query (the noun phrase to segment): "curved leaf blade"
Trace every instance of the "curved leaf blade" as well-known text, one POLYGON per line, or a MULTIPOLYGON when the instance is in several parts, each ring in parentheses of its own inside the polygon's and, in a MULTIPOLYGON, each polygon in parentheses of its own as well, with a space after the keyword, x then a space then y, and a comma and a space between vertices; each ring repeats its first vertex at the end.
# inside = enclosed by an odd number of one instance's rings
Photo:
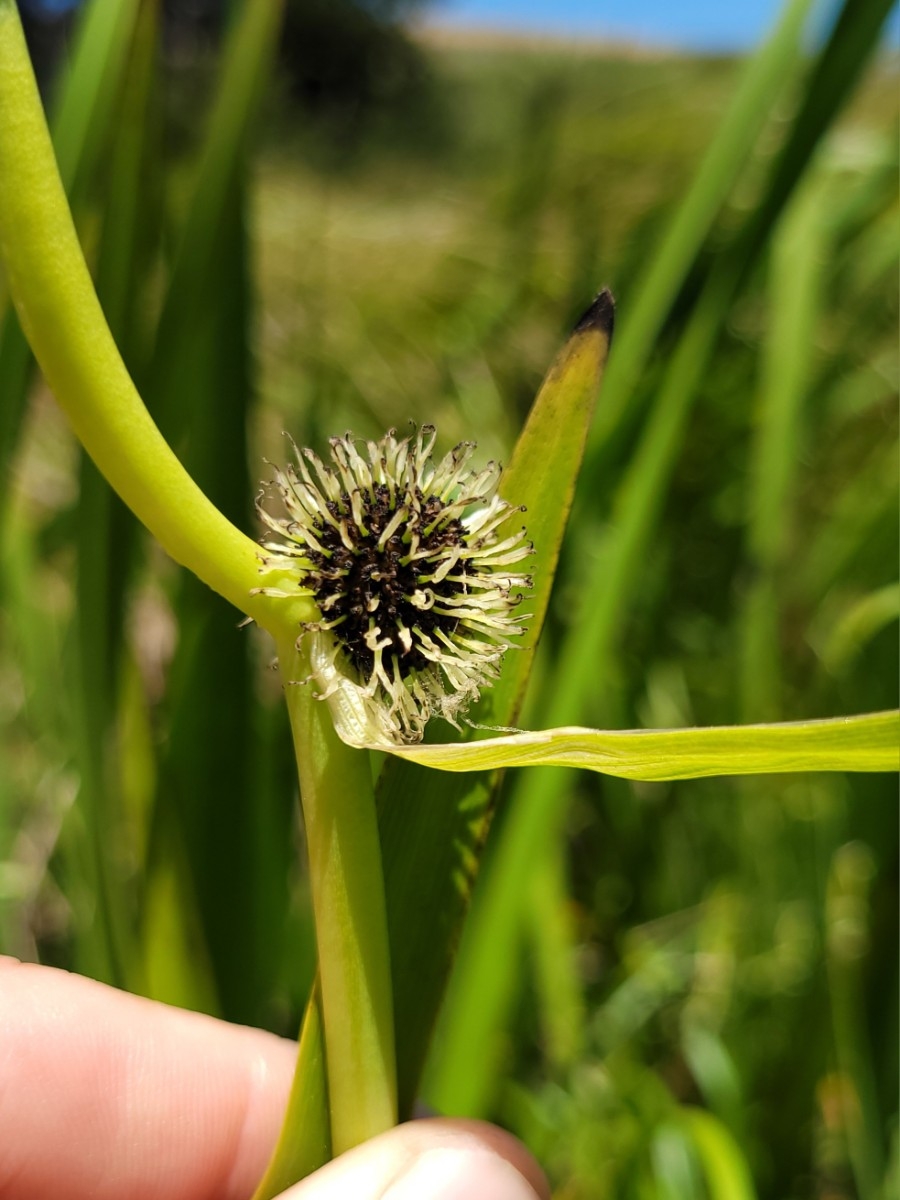
POLYGON ((478 742, 407 746, 380 744, 373 747, 439 770, 460 772, 522 766, 565 766, 586 769, 633 780, 672 780, 713 776, 818 771, 880 772, 900 770, 900 710, 811 721, 679 729, 610 731, 573 727, 511 734, 478 742))

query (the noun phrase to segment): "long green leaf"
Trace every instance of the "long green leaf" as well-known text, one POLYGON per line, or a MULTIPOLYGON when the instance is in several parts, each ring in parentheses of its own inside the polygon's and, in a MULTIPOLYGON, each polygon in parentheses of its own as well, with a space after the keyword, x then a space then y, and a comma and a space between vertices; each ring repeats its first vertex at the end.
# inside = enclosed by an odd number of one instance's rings
POLYGON ((524 766, 576 767, 634 780, 671 780, 714 776, 816 771, 894 771, 900 769, 900 711, 811 721, 666 730, 605 731, 574 727, 513 734, 478 742, 402 747, 379 743, 376 748, 442 771, 462 772, 524 766))

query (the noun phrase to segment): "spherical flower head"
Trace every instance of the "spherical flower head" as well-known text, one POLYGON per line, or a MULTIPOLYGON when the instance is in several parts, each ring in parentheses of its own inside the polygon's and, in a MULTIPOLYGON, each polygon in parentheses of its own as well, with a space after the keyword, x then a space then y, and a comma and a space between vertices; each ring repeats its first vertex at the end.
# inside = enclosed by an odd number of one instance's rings
POLYGON ((453 723, 497 675, 502 656, 524 630, 513 612, 532 580, 512 568, 534 552, 522 527, 510 521, 520 511, 495 495, 501 469, 493 462, 478 473, 468 467, 476 446, 462 442, 437 463, 432 458, 435 428, 424 425, 417 433, 399 440, 392 431, 378 442, 357 442, 351 435, 330 439, 330 462, 323 462, 312 450, 295 448, 296 463, 279 470, 257 507, 262 520, 278 540, 264 542, 266 568, 296 571, 298 589, 314 597, 322 618, 304 628, 312 635, 330 634, 332 641, 314 638, 319 662, 326 643, 331 670, 318 677, 328 690, 349 686, 368 712, 373 726, 397 742, 419 741, 429 717, 437 715, 453 723), (273 492, 280 498, 284 515, 273 515, 262 502, 273 492))

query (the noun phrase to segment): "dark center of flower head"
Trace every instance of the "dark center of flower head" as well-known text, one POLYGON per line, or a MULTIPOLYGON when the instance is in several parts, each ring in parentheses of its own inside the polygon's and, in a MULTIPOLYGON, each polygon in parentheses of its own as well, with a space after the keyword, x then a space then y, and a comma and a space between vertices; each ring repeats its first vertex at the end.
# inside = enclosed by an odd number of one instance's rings
POLYGON ((378 625, 381 639, 390 641, 382 650, 386 663, 396 659, 402 678, 429 665, 426 657, 405 631, 418 630, 432 639, 439 629, 449 637, 456 629, 459 620, 440 603, 467 594, 465 560, 458 561, 449 577, 434 582, 435 559, 463 544, 465 528, 436 495, 424 496, 419 489, 404 498, 395 495, 393 504, 388 487, 377 483, 371 496, 361 493, 362 523, 355 521, 350 496, 342 492, 339 501, 329 500, 326 507, 338 526, 321 519, 313 528, 323 552, 311 550, 306 554, 314 569, 305 579, 324 615, 335 624, 335 631, 355 667, 366 677, 371 673, 376 659, 366 639, 374 621, 378 625), (412 511, 385 540, 381 537, 402 506, 412 511), (412 599, 427 587, 435 602, 425 609, 412 599), (417 535, 417 557, 410 555, 413 530, 417 535))

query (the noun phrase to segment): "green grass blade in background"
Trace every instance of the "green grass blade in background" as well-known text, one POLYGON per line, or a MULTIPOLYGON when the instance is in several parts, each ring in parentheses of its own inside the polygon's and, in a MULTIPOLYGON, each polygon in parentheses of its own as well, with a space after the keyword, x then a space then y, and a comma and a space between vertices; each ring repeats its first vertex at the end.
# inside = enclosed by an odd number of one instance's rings
POLYGON ((710 1200, 755 1200, 757 1194, 745 1159, 736 1143, 724 1125, 713 1115, 700 1109, 683 1109, 681 1117, 682 1122, 693 1143, 702 1166, 708 1189, 710 1200))
POLYGON ((139 943, 139 957, 132 971, 142 994, 183 1008, 214 1014, 221 1011, 215 976, 193 886, 194 878, 186 859, 185 841, 180 829, 172 831, 162 828, 159 812, 149 833, 149 844, 142 860, 143 874, 139 923, 136 932, 139 943))
POLYGON ((144 365, 147 333, 142 307, 159 240, 161 223, 163 163, 161 159, 160 68, 160 6, 158 0, 141 0, 133 35, 130 57, 110 147, 102 230, 95 271, 96 286, 108 324, 132 374, 139 375, 144 365))
POLYGON ((852 601, 826 629, 817 632, 818 652, 827 670, 834 675, 839 675, 847 672, 865 645, 887 625, 900 619, 900 583, 891 583, 852 601))
MULTIPOLYGON (((76 213, 81 210, 109 130, 126 63, 139 5, 138 0, 93 0, 83 12, 69 70, 54 106, 51 133, 64 188, 76 213)), ((31 354, 13 309, 0 304, 0 380, 3 386, 0 407, 0 471, 4 469, 17 444, 31 373, 31 354)))
POLYGON ((560 1073, 575 1065, 583 1055, 586 1038, 587 1013, 577 966, 576 934, 562 844, 552 845, 537 866, 528 900, 528 930, 542 1030, 542 1041, 549 1066, 560 1073))
MULTIPOLYGON (((704 1014, 705 1019, 689 1021, 682 1035, 682 1044, 686 1062, 697 1084, 705 1105, 722 1121, 740 1143, 746 1139, 746 1100, 742 1090, 739 1069, 722 1036, 711 1028, 716 1022, 704 1014)), ((715 947, 712 953, 728 953, 727 943, 724 947, 715 947)), ((698 948, 702 955, 707 949, 701 944, 698 948)))
POLYGON ((749 59, 742 78, 710 146, 658 249, 647 257, 645 271, 629 290, 629 304, 608 374, 605 403, 592 428, 589 445, 589 464, 628 410, 666 318, 712 225, 747 161, 747 153, 772 113, 775 100, 796 73, 801 33, 812 5, 810 0, 790 0, 766 44, 749 59))
POLYGON ((90 185, 108 137, 111 121, 117 114, 117 105, 141 0, 94 0, 84 10, 68 71, 54 107, 51 131, 61 177, 72 207, 79 208, 90 185))
POLYGON ((771 228, 803 173, 817 145, 855 89, 866 64, 877 50, 884 25, 893 6, 893 0, 845 0, 828 40, 816 61, 806 85, 803 100, 772 169, 765 193, 755 210, 745 232, 747 259, 752 262, 763 246, 771 228))
POLYGON ((700 1182, 691 1139, 676 1120, 668 1120, 659 1124, 652 1134, 650 1149, 655 1184, 659 1200, 698 1200, 704 1193, 700 1182))
POLYGON ((798 567, 797 592, 822 598, 847 569, 860 545, 865 545, 885 518, 896 513, 898 500, 897 449, 895 441, 874 448, 864 470, 860 472, 830 501, 828 519, 815 532, 798 567))
POLYGON ((780 574, 789 566, 786 557, 793 543, 793 477, 798 465, 801 443, 802 408, 812 379, 826 250, 825 222, 829 193, 828 180, 815 177, 801 188, 782 218, 772 247, 767 335, 762 356, 760 413, 756 424, 747 550, 748 585, 741 619, 741 714, 744 720, 774 720, 782 715, 778 690, 781 673, 778 650, 780 642, 780 574))
POLYGON ((147 386, 148 403, 164 434, 178 447, 186 435, 191 408, 192 382, 185 370, 185 360, 190 360, 197 323, 222 294, 215 288, 215 273, 220 254, 228 252, 231 231, 228 199, 240 185, 249 133, 258 110, 264 84, 269 77, 283 10, 283 0, 245 0, 234 12, 192 197, 179 238, 158 326, 147 386))
POLYGON ((879 1196, 885 1165, 879 1133, 882 1121, 873 1065, 874 1046, 870 1043, 861 993, 861 951, 871 935, 871 916, 869 892, 876 870, 874 859, 866 846, 850 843, 837 849, 831 863, 827 885, 826 910, 827 961, 831 994, 831 1009, 838 1074, 834 1085, 842 1092, 842 1122, 857 1193, 860 1197, 879 1196))
MULTIPOLYGON (((73 922, 87 925, 96 905, 89 886, 94 872, 83 839, 72 835, 73 801, 77 779, 72 766, 70 689, 61 685, 68 614, 49 601, 48 590, 35 582, 47 580, 46 566, 41 560, 36 515, 19 496, 14 501, 5 505, 0 530, 0 578, 2 582, 2 632, 4 649, 16 667, 4 673, 5 720, 0 724, 4 737, 0 752, 0 837, 7 833, 0 854, 0 951, 33 962, 39 955, 41 900, 55 889, 47 884, 53 862, 63 856, 73 886, 65 891, 73 922), (34 746, 41 746, 40 756, 34 755, 34 746)), ((95 935, 92 960, 103 968, 105 950, 95 935)), ((54 873, 64 889, 66 881, 59 870, 54 873)))

